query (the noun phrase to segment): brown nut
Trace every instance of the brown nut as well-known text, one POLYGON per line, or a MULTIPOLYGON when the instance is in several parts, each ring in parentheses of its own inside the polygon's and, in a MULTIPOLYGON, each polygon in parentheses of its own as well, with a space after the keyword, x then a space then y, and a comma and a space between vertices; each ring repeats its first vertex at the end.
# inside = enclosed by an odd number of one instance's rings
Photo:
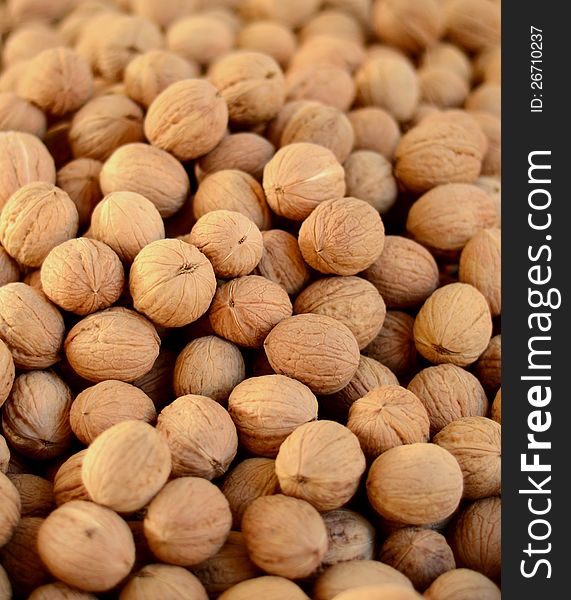
POLYGON ((343 198, 346 188, 343 168, 330 150, 314 144, 296 143, 285 147, 278 151, 264 169, 263 185, 269 205, 276 214, 297 221, 301 221, 308 217, 315 208, 324 201, 343 198))
POLYGON ((1 245, 0 247, 0 286, 6 285, 6 284, 20 281, 21 277, 20 269, 18 264, 6 251, 1 245))
POLYGON ((426 103, 441 108, 448 108, 457 107, 462 106, 469 93, 468 82, 458 74, 452 70, 444 67, 433 66, 431 67, 424 67, 418 71, 421 93, 421 100, 426 103))
POLYGON ((96 596, 89 593, 78 590, 60 582, 55 583, 49 583, 36 588, 29 597, 30 600, 96 600, 96 596))
POLYGON ((425 596, 427 600, 454 600, 460 598, 464 600, 500 600, 501 596, 500 590, 495 583, 482 574, 468 569, 461 568, 451 570, 439 576, 425 592, 425 596))
POLYGON ((183 167, 173 156, 158 148, 142 143, 135 143, 122 146, 115 151, 103 166, 100 177, 101 191, 106 195, 116 192, 134 192, 142 195, 153 203, 162 217, 166 218, 173 215, 180 210, 187 198, 190 187, 189 179, 183 167))
POLYGON ((178 398, 162 410, 158 418, 157 429, 165 438, 171 451, 172 459, 172 472, 175 477, 202 477, 209 480, 219 477, 227 471, 237 452, 238 438, 234 424, 227 411, 212 399, 204 396, 187 395, 178 398))
POLYGON ((398 122, 391 114, 382 108, 374 107, 363 107, 351 111, 348 115, 354 130, 355 136, 355 142, 354 146, 355 150, 369 150, 381 154, 391 161, 400 140, 401 134, 398 122))
POLYGON ((109 379, 131 382, 147 373, 152 367, 160 349, 160 339, 152 323, 142 316, 131 310, 120 307, 113 307, 88 316, 75 325, 68 333, 64 346, 67 358, 74 371, 82 377, 95 383, 109 379))
POLYGON ((246 24, 240 31, 237 38, 237 46, 242 49, 261 53, 269 55, 279 64, 284 67, 288 64, 296 49, 297 43, 296 37, 292 30, 283 24, 269 20, 263 20, 246 24))
MULTIPOLYGON (((347 11, 344 11, 342 6, 343 0, 335 8, 335 2, 333 2, 331 7, 326 7, 312 17, 303 27, 299 33, 300 40, 305 41, 312 37, 322 35, 333 35, 354 40, 360 43, 364 42, 363 28, 356 16, 351 14, 350 7, 352 0, 345 2, 347 11)), ((359 0, 357 2, 352 4, 359 4, 359 0)))
POLYGON ((329 64, 343 68, 352 73, 362 64, 366 57, 365 51, 361 43, 355 40, 324 33, 317 36, 313 36, 302 44, 297 50, 290 63, 290 69, 299 68, 307 64, 329 64))
POLYGON ((196 565, 213 556, 220 550, 230 531, 232 518, 227 500, 215 485, 201 478, 189 477, 181 477, 168 483, 150 503, 144 521, 144 532, 152 551, 161 561, 178 566, 187 566, 196 565))
POLYGON ((276 373, 286 375, 304 383, 316 394, 330 394, 338 391, 350 382, 358 367, 360 354, 358 344, 354 336, 346 326, 331 317, 313 314, 292 316, 278 324, 269 334, 264 343, 264 348, 272 367, 276 373))
POLYGON ((501 386, 497 392, 493 401, 491 409, 490 416, 493 420, 501 425, 501 386))
POLYGON ((357 588, 350 589, 335 597, 335 600, 422 600, 421 596, 413 590, 405 588, 401 585, 387 584, 364 586, 359 585, 357 588))
POLYGON ((60 360, 60 352, 65 332, 64 320, 58 310, 42 295, 27 284, 21 283, 10 283, 0 288, 0 337, 12 354, 15 366, 20 368, 35 369, 48 368, 60 360), (22 324, 27 325, 22 330, 22 324))
POLYGON ((186 346, 177 357, 173 375, 174 391, 177 397, 189 394, 206 396, 222 404, 226 403, 229 395, 238 384, 245 379, 245 364, 241 352, 234 344, 214 336, 203 336, 195 339, 186 346))
POLYGON ((237 429, 241 445, 248 451, 257 456, 276 457, 282 443, 293 431, 303 424, 317 419, 318 404, 314 395, 308 387, 297 381, 281 375, 269 375, 246 379, 235 387, 228 399, 228 410, 237 429))
POLYGON ((484 352, 491 338, 492 328, 491 314, 486 299, 476 288, 464 283, 452 283, 436 290, 423 305, 414 321, 414 338, 417 349, 426 358, 434 363, 450 363, 464 367, 474 362, 484 352))
POLYGON ((454 456, 435 444, 415 443, 395 447, 381 454, 371 466, 367 480, 367 494, 372 507, 384 518, 408 525, 429 525, 443 520, 452 515, 458 507, 462 496, 463 482, 462 472, 454 456))
POLYGON ((239 583, 223 593, 218 600, 249 600, 257 595, 264 598, 283 598, 289 600, 309 600, 309 598, 298 585, 287 579, 275 576, 262 576, 239 583))
POLYGON ((292 0, 289 4, 285 5, 278 0, 244 0, 240 5, 240 15, 244 17, 247 21, 254 21, 264 19, 268 19, 282 23, 292 28, 296 28, 301 25, 317 11, 319 4, 317 0, 292 0))
POLYGON ((10 581, 6 572, 3 567, 0 567, 0 596, 7 599, 12 596, 12 587, 10 581))
POLYGON ((41 559, 55 577, 70 585, 88 591, 103 591, 113 588, 130 572, 135 560, 135 547, 131 533, 126 523, 115 513, 109 509, 90 502, 80 501, 71 501, 61 506, 51 513, 42 524, 38 533, 38 548, 41 559))
POLYGON ((243 515, 242 528, 244 538, 250 557, 254 563, 268 573, 294 579, 310 575, 319 565, 327 550, 327 529, 321 516, 313 506, 303 500, 276 494, 276 495, 259 497, 250 504, 243 515))
POLYGON ((99 180, 102 164, 98 161, 86 158, 71 161, 57 171, 57 186, 66 192, 74 203, 78 212, 79 218, 79 227, 82 231, 89 224, 93 210, 103 197, 100 189, 99 180))
POLYGON ((183 568, 171 565, 159 564, 148 564, 134 574, 119 594, 119 600, 150 600, 154 598, 163 598, 174 595, 186 596, 195 600, 208 600, 208 596, 203 586, 197 577, 183 568))
POLYGON ((500 117, 493 114, 489 114, 484 112, 471 112, 472 115, 480 125, 488 141, 488 148, 483 160, 481 172, 483 176, 500 176, 501 170, 501 121, 500 117))
POLYGON ((59 506, 73 500, 89 500, 89 496, 82 480, 82 465, 87 449, 72 455, 63 463, 55 474, 53 490, 55 502, 59 506))
POLYGON ((494 3, 484 4, 474 0, 455 0, 447 4, 445 9, 446 17, 447 35, 451 41, 464 48, 468 51, 477 51, 498 44, 501 31, 499 6, 494 3))
POLYGON ((8 397, 13 385, 15 377, 15 366, 11 351, 4 341, 0 340, 0 409, 8 397))
POLYGON ((46 23, 33 22, 23 24, 14 31, 12 31, 5 41, 3 49, 3 64, 6 66, 11 66, 25 61, 32 58, 44 50, 50 48, 60 47, 64 45, 64 40, 54 27, 50 26, 46 23))
POLYGON ((151 424, 156 418, 156 411, 152 401, 143 391, 132 385, 117 380, 107 380, 99 383, 82 391, 72 403, 69 416, 71 428, 76 436, 83 444, 88 445, 94 441, 96 437, 117 423, 130 420, 140 420, 151 424))
POLYGON ((452 43, 444 42, 440 42, 427 48, 422 55, 420 65, 424 68, 434 67, 443 68, 453 72, 468 83, 472 82, 473 69, 471 61, 465 52, 460 48, 452 43))
POLYGON ((475 376, 455 365, 445 364, 433 367, 429 367, 419 372, 410 382, 408 388, 422 401, 429 415, 431 436, 435 435, 448 424, 463 417, 469 417, 486 416, 488 408, 488 402, 481 384, 475 376))
POLYGON ((108 246, 100 241, 83 238, 69 240, 53 248, 44 260, 41 269, 41 283, 43 292, 53 302, 65 310, 80 315, 86 315, 110 306, 118 300, 123 290, 124 280, 124 271, 119 256, 108 246))
POLYGON ((21 517, 46 517, 55 507, 55 503, 52 483, 46 479, 32 474, 10 474, 8 477, 19 492, 21 503, 21 517))
POLYGON ((3 432, 11 446, 23 455, 42 460, 52 458, 63 454, 73 440, 69 423, 69 413, 72 401, 71 391, 65 382, 52 372, 32 371, 21 375, 15 381, 10 395, 3 408, 2 419, 3 432))
POLYGON ((322 561, 322 567, 327 567, 340 563, 355 560, 369 560, 373 558, 376 536, 375 528, 364 518, 359 514, 350 510, 342 508, 329 511, 322 514, 328 533, 328 550, 322 561))
POLYGON ((0 472, 4 473, 8 472, 10 462, 11 458, 10 453, 6 440, 3 435, 0 435, 0 472))
POLYGON ((486 113, 496 117, 501 118, 501 87, 499 83, 490 83, 486 82, 474 89, 466 100, 466 109, 470 111, 474 111, 486 113))
POLYGON ((21 502, 20 496, 16 487, 4 473, 0 473, 0 496, 1 500, 0 519, 0 548, 6 544, 10 539, 20 520, 21 502))
POLYGON ((31 103, 16 95, 13 91, 0 92, 0 131, 16 131, 29 133, 41 139, 45 135, 47 127, 46 117, 42 111, 31 103))

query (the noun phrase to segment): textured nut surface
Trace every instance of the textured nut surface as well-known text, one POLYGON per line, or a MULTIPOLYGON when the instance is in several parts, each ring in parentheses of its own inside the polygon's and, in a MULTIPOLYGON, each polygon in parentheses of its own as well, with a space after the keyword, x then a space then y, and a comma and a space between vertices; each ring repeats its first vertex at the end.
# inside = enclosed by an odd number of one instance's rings
POLYGON ((4 473, 0 473, 0 497, 2 501, 0 512, 0 547, 4 546, 10 539, 20 519, 21 503, 20 496, 16 487, 4 473))
POLYGON ((8 254, 4 248, 0 246, 0 286, 6 285, 6 284, 20 281, 21 276, 20 269, 17 262, 8 254))
POLYGON ((71 161, 57 171, 57 186, 67 193, 76 206, 78 213, 80 230, 89 224, 90 218, 94 208, 102 198, 101 190, 99 184, 99 178, 102 166, 101 162, 88 158, 82 158, 71 161))
POLYGON ((10 393, 15 377, 15 366, 11 351, 4 341, 0 340, 0 409, 10 393))
POLYGON ((82 481, 82 465, 87 449, 84 449, 77 453, 70 456, 60 467, 56 473, 54 479, 54 498, 57 505, 59 506, 73 500, 89 500, 89 496, 82 481))
POLYGON ((171 451, 173 475, 177 477, 186 476, 193 476, 213 479, 225 473, 237 452, 238 439, 235 426, 226 410, 211 398, 194 395, 187 395, 178 398, 162 410, 158 417, 157 428, 165 437, 171 451))
POLYGON ((242 530, 247 548, 253 562, 268 573, 293 579, 308 576, 318 567, 326 552, 328 543, 326 526, 321 516, 313 506, 303 500, 278 494, 271 496, 263 496, 254 500, 246 510, 242 520, 242 530))
POLYGON ((459 47, 447 42, 439 42, 426 49, 421 58, 421 67, 434 67, 445 68, 455 73, 469 83, 472 78, 472 65, 466 53, 459 47))
POLYGON ((355 83, 346 69, 336 65, 320 63, 322 64, 308 64, 288 71, 286 75, 287 100, 313 100, 336 108, 342 111, 347 111, 353 103, 356 93, 355 83))
POLYGON ((393 156, 401 136, 399 125, 395 118, 388 112, 382 108, 374 107, 363 107, 351 111, 348 115, 354 130, 355 136, 355 150, 368 150, 380 153, 390 161, 393 156))
POLYGON ((463 568, 451 570, 439 576, 425 592, 425 597, 429 600, 453 600, 457 599, 466 600, 500 600, 501 596, 500 590, 495 583, 482 574, 472 570, 463 568))
POLYGON ((8 447, 7 443, 3 435, 0 435, 0 472, 4 473, 8 472, 11 457, 10 455, 10 451, 8 447))
POLYGON ((80 501, 71 501, 60 507, 50 514, 40 527, 38 534, 38 548, 41 559, 55 577, 74 587, 79 587, 86 591, 104 591, 112 588, 130 572, 135 560, 135 548, 132 535, 126 523, 113 511, 90 502, 80 501))
POLYGON ((88 316, 82 320, 69 331, 64 344, 66 356, 73 369, 81 376, 90 381, 97 382, 112 379, 129 382, 141 377, 149 371, 158 355, 160 346, 160 339, 152 323, 142 316, 128 309, 117 307, 113 307, 88 316))
POLYGON ((309 597, 303 592, 301 588, 291 581, 282 577, 272 576, 263 576, 239 583, 219 596, 220 600, 249 600, 257 595, 264 598, 273 599, 287 598, 289 600, 308 600, 309 597))
POLYGON ((502 418, 501 417, 501 388, 499 388, 497 392, 493 401, 490 416, 493 420, 501 425, 502 418))
POLYGON ((230 531, 232 516, 226 499, 216 486, 201 478, 181 477, 166 484, 149 505, 144 521, 144 532, 153 553, 162 561, 173 565, 186 566, 198 564, 214 555, 220 550, 230 531))
POLYGON ((474 362, 485 350, 490 340, 492 331, 491 314, 485 297, 475 288, 467 284, 453 283, 438 289, 428 299, 419 311, 414 324, 414 338, 417 349, 425 358, 435 363, 451 363, 460 366, 466 366, 474 362))
POLYGON ((446 7, 446 21, 448 37, 454 42, 470 51, 476 51, 497 44, 500 38, 500 11, 498 6, 492 3, 488 6, 474 0, 455 0, 446 7))
POLYGON ((19 492, 21 503, 21 517, 45 517, 55 508, 55 504, 53 492, 53 487, 50 481, 39 476, 27 473, 21 474, 10 474, 8 477, 19 492))
POLYGON ((197 577, 183 568, 171 565, 159 564, 148 564, 139 571, 135 573, 122 590, 119 596, 119 600, 146 600, 177 595, 182 597, 186 596, 195 600, 208 600, 208 595, 197 577))
POLYGON ((326 567, 343 562, 354 560, 369 560, 373 558, 376 536, 375 528, 364 518, 359 514, 350 510, 342 508, 325 512, 322 516, 326 524, 328 535, 328 550, 322 561, 322 566, 326 567))
POLYGON ((347 385, 357 370, 360 355, 357 341, 349 329, 337 320, 327 316, 310 314, 292 316, 278 324, 269 334, 264 343, 264 348, 270 363, 275 372, 294 378, 306 384, 314 393, 329 394, 338 391, 347 385))
POLYGON ((446 108, 457 107, 463 104, 469 93, 469 89, 468 84, 464 78, 449 68, 436 66, 424 67, 418 72, 420 83, 422 101, 426 102, 427 104, 441 108, 446 108))
POLYGON ((416 443, 392 448, 379 456, 370 468, 367 483, 367 492, 370 503, 381 516, 391 520, 410 525, 428 525, 442 520, 450 516, 458 507, 462 495, 463 483, 462 472, 455 458, 447 451, 433 444, 420 444, 416 443))
POLYGON ((318 407, 317 400, 309 388, 296 380, 280 375, 269 375, 246 379, 235 387, 228 399, 228 411, 238 431, 240 442, 248 451, 258 456, 275 457, 282 443, 296 428, 305 423, 316 420, 318 407))
POLYGON ((41 139, 45 135, 47 127, 47 121, 43 112, 31 103, 21 98, 11 91, 0 92, 0 131, 17 131, 29 133, 41 139))

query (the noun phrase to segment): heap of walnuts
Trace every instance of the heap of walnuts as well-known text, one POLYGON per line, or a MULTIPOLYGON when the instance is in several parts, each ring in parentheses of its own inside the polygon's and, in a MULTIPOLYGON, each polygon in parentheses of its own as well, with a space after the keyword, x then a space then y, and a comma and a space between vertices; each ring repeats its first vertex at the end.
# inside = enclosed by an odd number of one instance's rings
POLYGON ((500 2, 486 0, 7 0, 0 8, 0 599, 52 600, 110 598, 128 600, 499 600, 501 455, 500 2))

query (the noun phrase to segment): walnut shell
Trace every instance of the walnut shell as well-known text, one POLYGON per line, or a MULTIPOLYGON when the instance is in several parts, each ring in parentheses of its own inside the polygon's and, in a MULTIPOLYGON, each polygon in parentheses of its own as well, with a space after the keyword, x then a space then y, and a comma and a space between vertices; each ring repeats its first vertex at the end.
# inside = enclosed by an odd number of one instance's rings
POLYGON ((501 119, 501 87, 499 83, 485 82, 473 90, 466 100, 466 110, 487 113, 501 119))
POLYGON ((45 23, 33 22, 23 24, 16 29, 6 38, 2 53, 3 63, 6 67, 21 64, 32 58, 47 48, 52 48, 64 46, 64 41, 60 33, 52 27, 45 23))
POLYGON ((440 108, 447 108, 458 107, 463 105, 470 91, 468 83, 463 77, 452 70, 444 67, 433 66, 431 67, 424 67, 418 71, 421 93, 421 100, 426 103, 440 108))
POLYGON ((254 21, 266 19, 282 23, 293 29, 301 25, 317 11, 319 4, 318 0, 291 0, 288 4, 284 4, 278 0, 244 0, 239 7, 239 13, 246 21, 254 21))
POLYGON ((143 391, 132 385, 120 381, 108 380, 83 390, 76 398, 72 404, 70 411, 70 425, 75 435, 83 444, 88 445, 99 435, 117 423, 129 420, 140 420, 151 424, 156 418, 156 413, 153 402, 143 391))
POLYGON ((429 367, 419 372, 410 382, 408 387, 422 402, 427 410, 430 422, 430 433, 432 437, 450 423, 464 417, 486 416, 488 408, 488 403, 485 392, 477 378, 467 371, 454 365, 444 364, 433 367, 429 367))
POLYGON ((59 506, 73 500, 89 500, 89 496, 82 479, 82 465, 87 449, 81 451, 70 456, 60 467, 56 473, 54 479, 53 490, 55 502, 59 506))
POLYGON ((10 395, 3 408, 2 425, 4 433, 12 448, 26 456, 41 460, 55 457, 63 454, 70 444, 72 437, 69 422, 69 415, 72 399, 70 388, 58 376, 51 372, 31 371, 16 378, 10 395))
POLYGON ((228 122, 228 109, 225 101, 215 87, 207 81, 196 79, 187 79, 171 85, 158 96, 149 107, 145 121, 145 133, 151 144, 169 152, 182 161, 190 160, 206 154, 215 148, 224 136, 228 122))
POLYGON ((72 586, 79 587, 86 591, 104 591, 112 588, 128 575, 134 563, 135 557, 135 548, 132 535, 126 523, 115 513, 109 509, 90 502, 80 501, 71 501, 59 507, 48 516, 41 526, 38 533, 38 548, 41 559, 55 577, 72 586))
POLYGON ((274 576, 262 576, 239 583, 223 593, 218 600, 251 600, 252 597, 262 597, 268 600, 306 600, 310 598, 304 593, 302 589, 293 582, 285 578, 274 576))
POLYGON ((250 504, 243 515, 242 528, 244 538, 251 560, 268 573, 293 579, 308 576, 318 567, 328 548, 327 531, 324 521, 315 508, 305 501, 279 494, 259 497, 250 504))
POLYGON ((41 139, 45 135, 47 127, 46 117, 42 111, 31 103, 18 96, 13 92, 10 91, 0 92, 0 131, 16 131, 29 133, 41 139))
POLYGON ((386 311, 383 299, 372 284, 358 277, 335 277, 320 279, 303 290, 294 303, 294 313, 299 314, 309 313, 325 315, 336 319, 347 326, 354 335, 361 349, 367 346, 378 334, 382 327, 386 311))
POLYGON ((197 219, 210 212, 217 210, 227 210, 242 213, 252 221, 260 230, 269 228, 271 218, 262 187, 250 174, 236 170, 221 170, 213 173, 205 178, 200 184, 194 199, 193 205, 194 215, 197 219))
POLYGON ((211 263, 196 247, 179 240, 167 239, 153 242, 144 247, 135 258, 130 271, 129 286, 135 308, 157 324, 166 327, 181 327, 195 321, 208 310, 216 290, 216 279, 211 263))
POLYGON ((242 533, 231 531, 225 543, 221 548, 218 553, 192 569, 193 573, 196 575, 210 595, 218 595, 242 581, 249 580, 261 574, 260 570, 249 558, 242 533))
POLYGON ((4 341, 0 340, 0 409, 8 397, 13 385, 15 377, 15 366, 11 351, 4 341))
POLYGON ((119 307, 114 307, 90 315, 79 322, 68 333, 64 346, 67 358, 74 371, 82 377, 95 383, 109 379, 131 382, 147 373, 152 367, 160 349, 160 339, 152 323, 133 311, 119 307))
POLYGON ((74 115, 69 133, 69 138, 75 159, 83 157, 104 161, 111 156, 116 149, 123 145, 143 141, 143 113, 140 107, 130 99, 122 95, 105 95, 94 98, 86 104, 74 115))
POLYGON ((452 283, 436 290, 424 304, 417 315, 414 325, 414 338, 417 349, 426 358, 434 363, 450 363, 460 366, 466 366, 474 362, 484 352, 491 338, 492 328, 491 314, 486 299, 476 288, 464 283, 452 283))
POLYGON ((124 282, 124 271, 119 256, 108 246, 100 241, 83 238, 69 240, 53 248, 44 260, 41 269, 41 283, 43 292, 53 302, 65 310, 80 315, 86 315, 110 306, 118 300, 123 290, 124 282))
POLYGON ((464 485, 463 498, 473 500, 490 496, 497 495, 501 492, 501 426, 496 422, 484 417, 477 416, 462 418, 446 425, 433 439, 434 443, 449 451, 457 460, 462 470, 464 477, 464 485))
POLYGON ((182 477, 169 482, 150 503, 144 521, 144 532, 153 553, 162 561, 173 565, 186 566, 196 565, 213 556, 220 550, 230 531, 232 518, 227 500, 215 485, 201 478, 189 477, 182 477))
POLYGON ((228 398, 228 410, 237 429, 241 445, 249 452, 257 456, 276 457, 282 443, 293 431, 303 424, 317 419, 318 404, 314 395, 308 387, 297 381, 281 375, 269 375, 265 376, 249 378, 238 384, 228 398))
MULTIPOLYGON (((350 39, 360 43, 364 42, 363 28, 356 16, 351 14, 349 6, 344 7, 348 10, 344 11, 342 6, 334 7, 323 9, 312 17, 303 27, 299 33, 300 40, 305 41, 315 36, 326 35, 333 35, 350 39)), ((353 0, 349 0, 346 4, 350 5, 353 0)), ((368 0, 365 0, 365 4, 369 4, 368 0)))
POLYGON ((482 175, 487 176, 499 176, 501 172, 501 121, 500 117, 495 115, 484 112, 471 112, 472 115, 480 125, 488 141, 488 148, 483 160, 482 167, 482 175))
POLYGON ((356 585, 360 586, 394 584, 401 586, 405 589, 413 589, 410 581, 398 571, 389 565, 373 560, 352 560, 329 567, 316 581, 313 591, 315 600, 332 600, 345 591, 353 589, 356 585))
POLYGON ((20 281, 21 277, 20 269, 18 264, 6 251, 1 245, 0 247, 0 286, 6 285, 6 284, 20 281))
POLYGON ((355 139, 354 150, 369 150, 381 154, 391 161, 400 140, 401 134, 398 122, 391 114, 382 108, 374 107, 362 107, 349 112, 348 117, 352 124, 355 135, 355 139))
POLYGON ((347 509, 335 509, 322 514, 328 533, 328 550, 322 561, 322 567, 326 567, 340 563, 355 560, 369 560, 373 558, 376 536, 375 528, 364 518, 359 514, 347 509))
POLYGON ((151 50, 143 54, 139 55, 128 64, 125 70, 124 79, 125 89, 129 97, 146 108, 150 106, 154 99, 168 87, 179 81, 199 76, 199 66, 195 63, 173 53, 162 50, 151 50))
POLYGON ((10 480, 4 473, 0 473, 0 496, 1 500, 0 519, 0 547, 4 546, 10 539, 20 520, 21 502, 20 496, 18 490, 10 480))
POLYGON ((476 570, 494 580, 498 580, 501 572, 501 499, 497 497, 491 497, 478 500, 466 506, 459 515, 452 527, 450 534, 451 543, 458 565, 476 570))
POLYGON ((2 210, 0 221, 0 241, 7 252, 21 264, 30 267, 39 267, 52 249, 61 243, 74 237, 78 228, 78 214, 74 204, 64 191, 49 183, 36 182, 25 185, 13 194, 2 210))
POLYGON ((157 209, 147 198, 133 192, 114 192, 102 200, 95 208, 92 215, 90 232, 92 237, 107 244, 116 252, 123 262, 132 262, 139 252, 146 246, 152 242, 163 239, 165 235, 164 224, 157 209))
POLYGON ((358 438, 347 428, 340 424, 332 421, 321 420, 304 424, 296 428, 294 432, 288 436, 281 446, 276 458, 276 473, 283 493, 306 500, 321 511, 339 508, 348 502, 355 494, 366 466, 365 457, 360 447, 358 438), (336 464, 340 470, 331 471, 331 464, 336 464))
POLYGON ((225 409, 212 399, 204 396, 188 395, 178 398, 162 410, 158 417, 157 428, 164 436, 170 448, 172 457, 172 472, 175 477, 189 476, 200 477, 211 480, 222 475, 227 471, 237 452, 238 438, 234 424, 225 409))
POLYGON ((304 383, 315 393, 330 394, 338 391, 347 385, 356 372, 360 357, 358 344, 354 336, 346 326, 331 317, 313 314, 306 314, 291 317, 278 324, 269 334, 264 343, 264 348, 272 367, 276 373, 286 375, 304 383))
POLYGON ((412 240, 399 236, 386 236, 382 254, 362 275, 376 287, 389 308, 398 309, 416 307, 423 303, 435 290, 439 284, 439 275, 438 266, 435 260, 428 250, 412 240))
POLYGON ((491 409, 490 416, 493 420, 501 425, 501 386, 497 392, 493 401, 491 409))
POLYGON ((36 475, 30 474, 12 474, 8 477, 19 492, 21 503, 21 517, 46 517, 55 507, 55 502, 53 492, 53 486, 51 482, 36 475))
POLYGON ((288 27, 283 24, 269 20, 263 20, 246 24, 239 32, 236 41, 239 48, 246 50, 253 51, 269 55, 281 66, 284 67, 288 64, 296 49, 297 41, 295 34, 288 27))
POLYGON ((97 600, 95 596, 89 593, 80 591, 61 582, 56 582, 43 585, 35 589, 29 597, 30 600, 97 600))
POLYGON ((265 166, 274 155, 275 149, 272 143, 259 135, 249 132, 239 132, 224 137, 218 146, 198 160, 195 167, 199 182, 212 173, 222 170, 238 170, 246 173, 259 180, 260 180, 265 166))
POLYGON ((422 55, 420 64, 422 68, 434 67, 443 68, 453 72, 468 83, 472 82, 473 70, 472 63, 465 52, 460 48, 452 43, 444 42, 440 42, 427 48, 422 55))
POLYGON ((484 229, 480 231, 465 245, 460 258, 459 269, 459 278, 461 282, 470 284, 480 291, 488 302, 493 317, 501 314, 501 229, 495 229, 484 229))
POLYGON ((74 203, 78 212, 79 218, 79 228, 84 229, 89 223, 93 210, 102 198, 102 194, 99 183, 99 179, 102 165, 99 161, 87 158, 82 158, 71 161, 57 171, 57 186, 66 192, 74 203))
POLYGON ((273 145, 278 146, 281 144, 281 139, 283 132, 289 121, 295 113, 303 107, 319 105, 317 101, 303 100, 287 101, 274 119, 267 125, 265 134, 268 139, 273 145))
POLYGON ((451 570, 438 577, 426 591, 424 595, 427 600, 500 600, 501 596, 500 590, 495 583, 482 574, 468 569, 459 568, 451 570))
POLYGON ((324 201, 343 198, 346 188, 343 168, 330 150, 314 144, 298 143, 281 148, 264 168, 263 186, 269 205, 276 214, 297 221, 301 221, 308 217, 315 208, 324 201))
POLYGON ((3 435, 0 435, 0 472, 5 473, 8 471, 11 457, 9 448, 3 435))
POLYGON ((335 600, 421 600, 422 596, 412 590, 399 585, 389 584, 384 584, 380 585, 364 586, 359 585, 358 587, 350 589, 335 597, 335 600))
POLYGON ((260 276, 251 275, 231 280, 223 284, 218 288, 210 309, 210 322, 215 332, 220 336, 242 346, 254 348, 261 347, 269 333, 277 324, 291 316, 292 312, 291 302, 285 290, 279 285, 260 276))
POLYGON ((253 273, 260 275, 284 288, 289 295, 295 295, 305 288, 311 277, 310 271, 301 254, 296 237, 285 231, 276 229, 262 232, 263 244, 263 251, 261 259, 253 273))
POLYGON ((142 143, 126 144, 117 149, 105 163, 101 171, 100 179, 101 189, 105 196, 113 192, 135 192, 144 196, 154 204, 162 217, 168 217, 173 215, 182 207, 186 200, 190 189, 189 179, 183 167, 173 156, 158 148, 142 143))
POLYGON ((384 225, 378 212, 366 202, 355 198, 344 198, 321 202, 300 227, 298 242, 303 256, 310 266, 325 274, 354 275, 364 270, 374 263, 382 252, 385 238, 384 225))
POLYGON ((197 0, 167 0, 158 5, 156 4, 155 0, 129 0, 128 6, 136 14, 151 20, 161 27, 165 28, 172 23, 184 16, 193 13, 197 8, 197 0))
POLYGON ((433 250, 438 254, 456 256, 474 235, 483 229, 497 226, 497 212, 493 201, 485 192, 474 185, 462 184, 448 184, 436 187, 425 194, 413 204, 409 212, 406 225, 409 233, 421 244, 433 250))
POLYGON ((6 571, 0 565, 0 597, 7 599, 12 598, 12 587, 6 571))
POLYGON ((192 394, 206 396, 222 404, 226 402, 231 392, 245 377, 245 367, 244 360, 240 351, 234 344, 214 336, 206 336, 195 339, 187 345, 177 357, 173 375, 174 391, 177 397, 192 394))
POLYGON ((442 448, 433 444, 415 443, 392 448, 379 456, 371 466, 367 480, 367 495, 372 506, 383 518, 411 525, 427 525, 444 520, 455 512, 461 500, 463 485, 462 472, 454 456, 442 448))
POLYGON ((366 58, 365 51, 362 44, 355 40, 344 38, 327 33, 312 37, 303 43, 297 50, 290 63, 290 69, 299 68, 307 64, 330 64, 343 68, 352 73, 357 70, 366 58))
POLYGON ((368 203, 376 210, 382 214, 386 213, 394 205, 398 193, 396 180, 393 176, 391 163, 381 154, 366 150, 361 150, 351 153, 344 164, 347 191, 348 196, 358 198, 368 203))
POLYGON ((119 600, 152 600, 158 598, 172 597, 177 595, 181 597, 188 597, 194 600, 208 600, 208 596, 203 586, 197 577, 183 568, 171 565, 159 564, 148 564, 132 576, 119 595, 119 600))
POLYGON ((150 371, 141 377, 137 378, 132 384, 142 390, 146 395, 150 397, 153 403, 158 410, 170 403, 175 396, 173 388, 173 375, 177 354, 175 351, 163 346, 160 350, 157 358, 150 371))
POLYGON ((447 36, 453 42, 469 51, 477 51, 498 44, 500 40, 501 28, 500 20, 501 18, 499 6, 494 3, 484 4, 476 0, 452 0, 445 8, 446 16, 447 36))
POLYGON ((427 442, 429 438, 429 421, 427 412, 421 401, 411 392, 397 385, 386 385, 368 392, 365 396, 353 403, 349 411, 347 426, 357 437, 366 456, 372 460, 388 449, 405 444, 427 442))

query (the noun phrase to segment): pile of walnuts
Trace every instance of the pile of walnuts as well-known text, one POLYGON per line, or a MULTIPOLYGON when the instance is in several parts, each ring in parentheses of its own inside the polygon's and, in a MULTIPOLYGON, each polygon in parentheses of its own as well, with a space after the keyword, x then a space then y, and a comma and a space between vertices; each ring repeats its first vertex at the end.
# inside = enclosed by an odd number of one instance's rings
POLYGON ((498 600, 500 578, 501 460, 500 3, 496 0, 5 0, 0 11, 0 599, 79 600, 114 598, 125 600, 498 600))

